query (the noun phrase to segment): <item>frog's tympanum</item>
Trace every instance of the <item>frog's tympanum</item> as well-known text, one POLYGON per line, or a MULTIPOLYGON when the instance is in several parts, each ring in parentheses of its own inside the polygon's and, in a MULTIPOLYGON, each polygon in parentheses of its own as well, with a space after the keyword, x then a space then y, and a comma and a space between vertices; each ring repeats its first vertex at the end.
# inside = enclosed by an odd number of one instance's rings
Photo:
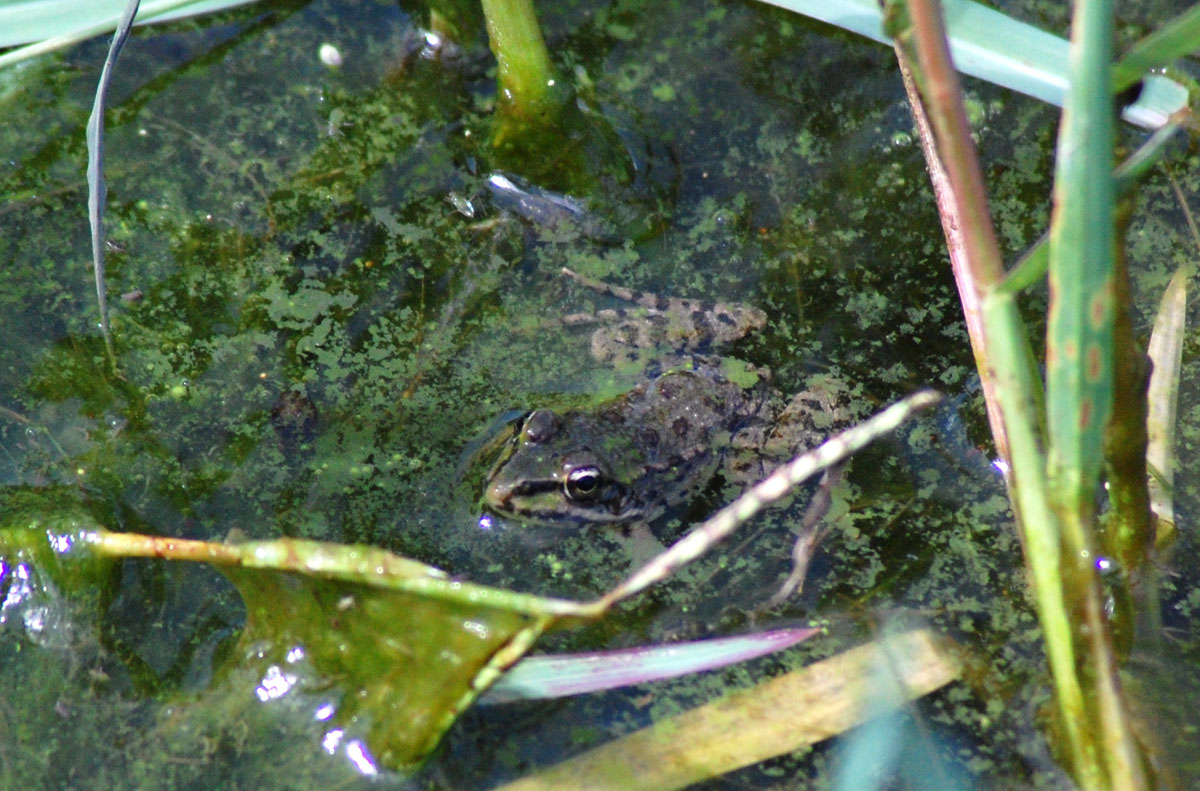
POLYGON ((568 275, 587 286, 631 303, 633 307, 565 317, 563 324, 602 323, 592 334, 591 355, 602 363, 637 364, 652 353, 654 365, 645 366, 643 380, 628 392, 600 406, 557 412, 539 408, 524 416, 489 474, 484 497, 487 507, 500 515, 543 525, 572 526, 648 523, 673 506, 686 502, 707 486, 719 468, 732 480, 749 483, 767 473, 775 465, 818 441, 834 410, 829 400, 811 392, 799 395, 785 409, 767 385, 767 371, 716 357, 705 352, 765 327, 766 314, 750 306, 665 298, 615 287, 563 270, 568 275))

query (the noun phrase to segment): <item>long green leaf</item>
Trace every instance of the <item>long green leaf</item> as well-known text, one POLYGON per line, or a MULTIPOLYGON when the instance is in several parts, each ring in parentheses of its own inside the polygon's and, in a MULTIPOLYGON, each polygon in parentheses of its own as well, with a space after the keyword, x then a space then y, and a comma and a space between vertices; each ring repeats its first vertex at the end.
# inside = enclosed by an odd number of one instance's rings
MULTIPOLYGON (((0 6, 0 48, 29 42, 33 43, 0 55, 0 67, 11 65, 36 56, 60 49, 116 29, 124 3, 120 0, 17 0, 0 6)), ((136 17, 137 24, 160 22, 223 10, 250 3, 256 0, 153 0, 143 4, 136 17)))
POLYGON ((127 39, 141 0, 129 0, 116 26, 116 33, 112 41, 98 82, 92 111, 87 124, 86 135, 88 154, 87 176, 89 221, 96 292, 100 317, 100 324, 110 362, 115 370, 116 360, 109 330, 104 262, 104 235, 103 220, 106 202, 106 185, 104 177, 104 120, 107 90, 118 58, 127 39))
MULTIPOLYGON (((1108 65, 1112 57, 1112 8, 1103 0, 1091 0, 1080 4, 1075 23, 1080 33, 1079 51, 1073 61, 1074 78, 1060 126, 1049 256, 1050 301, 1047 346, 1047 408, 1051 478, 1064 507, 1090 516, 1103 460, 1103 430, 1111 409, 1113 380, 1113 259, 1115 188, 1112 176, 1114 129, 1108 65)), ((1073 546, 1083 550, 1085 542, 1074 540, 1073 546)))
MULTIPOLYGON (((0 47, 9 47, 70 34, 80 29, 108 21, 109 31, 123 9, 124 0, 8 0, 0 3, 0 47)), ((135 24, 162 22, 219 11, 256 1, 254 0, 175 0, 170 3, 157 2, 145 4, 136 17, 135 24)))
POLYGON ((1108 787, 1130 791, 1146 788, 1144 769, 1124 706, 1103 599, 1093 563, 1095 555, 1095 504, 1104 457, 1105 430, 1112 410, 1115 376, 1114 328, 1117 318, 1115 183, 1113 169, 1115 132, 1111 75, 1114 30, 1111 0, 1077 0, 1072 29, 1071 87, 1064 109, 1058 143, 1049 260, 1050 303, 1047 333, 1047 419, 1049 448, 1047 474, 1065 548, 1061 584, 1076 619, 1074 626, 1086 659, 1075 672, 1089 686, 1087 734, 1075 767, 1079 781, 1090 788, 1099 780, 1108 787))
POLYGON ((1176 414, 1187 301, 1187 284, 1195 269, 1188 265, 1179 268, 1171 279, 1163 296, 1151 335, 1148 352, 1153 365, 1147 397, 1148 403, 1147 430, 1149 441, 1147 463, 1151 473, 1150 487, 1151 507, 1158 521, 1158 541, 1165 540, 1176 529, 1173 505, 1173 479, 1176 414))
MULTIPOLYGON (((1068 83, 1068 41, 969 0, 947 0, 942 4, 952 54, 957 70, 1059 106, 1063 105, 1068 83)), ((878 0, 761 0, 885 43, 892 43, 883 31, 878 0)), ((1139 100, 1123 110, 1123 117, 1131 123, 1155 129, 1166 122, 1169 116, 1187 105, 1187 89, 1175 82, 1157 74, 1146 77, 1139 100)))
POLYGON ((1134 44, 1115 66, 1113 70, 1114 91, 1119 92, 1135 84, 1152 69, 1166 66, 1176 59, 1193 53, 1200 49, 1200 3, 1154 30, 1151 34, 1134 44))
MULTIPOLYGON (((1121 164, 1114 173, 1117 196, 1125 196, 1131 193, 1141 179, 1146 176, 1161 159, 1168 143, 1181 128, 1178 123, 1170 123, 1160 128, 1121 164)), ((1022 257, 1008 272, 1004 280, 996 288, 1011 293, 1017 293, 1041 281, 1048 269, 1048 248, 1049 234, 1046 233, 1026 251, 1022 257)))
POLYGON ((495 683, 480 703, 502 703, 511 701, 560 697, 621 687, 705 671, 765 655, 789 647, 818 633, 815 628, 797 628, 682 643, 658 645, 583 654, 555 654, 523 658, 495 683))

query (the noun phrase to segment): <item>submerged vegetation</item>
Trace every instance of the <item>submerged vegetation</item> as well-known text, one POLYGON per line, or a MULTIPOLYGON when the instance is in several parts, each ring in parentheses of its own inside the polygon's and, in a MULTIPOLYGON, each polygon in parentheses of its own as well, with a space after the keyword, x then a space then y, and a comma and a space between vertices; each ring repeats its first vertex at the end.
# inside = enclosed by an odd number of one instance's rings
MULTIPOLYGON (((1195 257, 1187 202, 1200 185, 1192 140, 1153 139, 1159 166, 1144 173, 1133 211, 1113 153, 1142 145, 1143 133, 1093 123, 1113 113, 1104 24, 1077 19, 1091 106, 1070 105, 1068 117, 1094 119, 1060 146, 1092 152, 1086 178, 1053 154, 1058 111, 982 83, 967 82, 960 106, 925 97, 954 197, 934 199, 892 51, 766 6, 696 3, 542 4, 540 32, 527 2, 484 2, 493 57, 477 8, 441 2, 431 11, 367 1, 261 5, 136 33, 114 76, 108 113, 107 269, 111 349, 99 329, 87 253, 84 127, 105 46, 97 41, 1 73, 4 234, 0 378, 0 684, 0 787, 166 788, 199 786, 489 788, 656 722, 675 729, 679 711, 823 660, 864 682, 868 662, 848 647, 923 625, 961 646, 929 691, 965 670, 964 679, 901 709, 873 737, 914 750, 806 743, 687 777, 720 788, 835 787, 891 749, 894 773, 915 787, 1164 788, 1193 784, 1195 712, 1177 710, 1197 681, 1200 570, 1187 524, 1198 492, 1186 462, 1170 488, 1177 540, 1154 559, 1136 410, 1142 380, 1137 347, 1177 266, 1195 257), (860 455, 826 487, 825 538, 798 593, 781 597, 812 489, 758 517, 716 550, 584 628, 546 635, 546 650, 592 650, 814 623, 821 638, 728 670, 560 702, 469 709, 415 774, 385 772, 362 741, 381 724, 348 705, 335 733, 320 714, 329 679, 300 668, 318 653, 345 654, 343 695, 376 695, 359 666, 340 638, 358 628, 399 669, 413 652, 383 636, 395 601, 320 577, 321 542, 379 547, 351 557, 382 569, 397 553, 449 571, 435 583, 487 598, 482 583, 547 597, 595 600, 627 574, 639 553, 618 531, 563 531, 504 523, 478 507, 490 456, 514 417, 529 408, 594 405, 637 384, 642 374, 590 361, 585 333, 563 318, 612 306, 559 274, 563 267, 658 294, 747 302, 767 312, 767 329, 739 345, 740 371, 769 369, 781 394, 826 387, 860 416, 927 384, 949 393, 948 403, 860 455), (970 346, 937 222, 955 200, 973 262, 987 337, 970 346), (175 562, 193 551, 283 555, 278 578, 229 571, 238 592, 208 567, 175 562), (998 268, 1034 245, 1054 214, 1047 290, 1030 264, 1022 293, 998 268), (1127 417, 1117 449, 1135 471, 1108 470, 1112 506, 1096 513, 1106 413, 1127 417), (143 550, 79 556, 62 542, 83 536, 147 535, 143 550), (256 629, 288 610, 311 631, 259 644, 256 629), (1049 332, 1046 413, 1028 342, 1049 332), (1063 328, 1068 286, 1092 286, 1077 302, 1081 340, 1063 328), (1108 407, 1114 385, 1091 374, 1123 360, 1126 401, 1108 407), (502 38, 517 35, 534 80, 505 58, 502 38), (1006 493, 1014 493, 1024 532, 1016 534, 1006 493), (347 611, 367 600, 370 618, 351 622, 347 611), (310 641, 314 656, 279 650, 310 641)), ((923 90, 947 78, 930 56, 928 7, 916 0, 892 21, 923 90)), ((1182 354, 1176 451, 1185 462, 1195 453, 1194 347, 1180 336, 1183 299, 1170 324, 1182 354)), ((739 493, 721 478, 650 527, 667 544, 739 493)), ((1129 45, 1156 26, 1162 9, 1126 10, 1114 37, 1129 45)), ((1187 52, 1188 15, 1174 37, 1157 32, 1162 59, 1187 52)), ((432 747, 431 741, 389 721, 411 760, 432 747)), ((1013 7, 1065 34, 1064 8, 1013 7)), ((482 640, 503 642, 484 616, 450 616, 482 640)), ((492 678, 462 677, 450 708, 456 712, 492 678)), ((514 614, 517 655, 541 631, 514 614)), ((491 642, 475 662, 498 671, 491 642)), ((1136 45, 1137 64, 1163 65, 1136 45)), ((580 759, 614 762, 603 749, 580 759)))

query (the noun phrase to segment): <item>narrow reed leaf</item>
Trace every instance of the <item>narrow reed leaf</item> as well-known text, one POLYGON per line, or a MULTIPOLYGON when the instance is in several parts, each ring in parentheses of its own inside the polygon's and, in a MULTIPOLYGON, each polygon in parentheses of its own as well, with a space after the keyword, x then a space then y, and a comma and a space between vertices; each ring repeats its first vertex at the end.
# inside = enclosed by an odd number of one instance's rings
MULTIPOLYGON (((1113 384, 1114 265, 1113 260, 1115 187, 1112 175, 1115 137, 1109 67, 1112 57, 1113 26, 1110 3, 1098 0, 1078 4, 1073 29, 1072 88, 1068 95, 1059 135, 1049 256, 1050 303, 1047 344, 1047 424, 1049 432, 1049 473, 1059 506, 1078 515, 1072 524, 1089 522, 1102 465, 1104 427, 1111 409, 1113 384)), ((1070 549, 1084 551, 1087 543, 1077 535, 1067 535, 1070 549)))
POLYGON ((1015 294, 1025 290, 1041 282, 1047 271, 1049 258, 1049 233, 1046 232, 1029 248, 1009 271, 1004 280, 997 284, 996 289, 1006 293, 1015 294))
POLYGON ((1145 177, 1162 158, 1168 144, 1181 127, 1179 123, 1172 122, 1165 125, 1157 130, 1123 162, 1117 167, 1114 173, 1117 196, 1123 197, 1131 193, 1138 181, 1145 177))
POLYGON ((1175 431, 1182 349, 1184 337, 1187 301, 1187 282, 1194 273, 1194 265, 1185 265, 1178 269, 1167 286, 1158 310, 1149 344, 1148 353, 1153 365, 1148 394, 1147 432, 1149 436, 1147 462, 1151 475, 1149 485, 1152 510, 1157 519, 1157 542, 1165 541, 1175 530, 1173 505, 1173 473, 1175 458, 1175 431))
POLYGON ((104 238, 103 219, 106 201, 106 185, 103 174, 104 160, 104 119, 107 91, 116 62, 127 39, 141 0, 129 0, 119 21, 105 61, 97 87, 93 108, 87 124, 86 134, 88 153, 88 166, 87 170, 89 222, 96 292, 100 317, 100 325, 111 365, 116 369, 116 359, 112 344, 108 320, 104 263, 104 238))
MULTIPOLYGON (((123 0, 21 0, 0 6, 0 48, 34 42, 0 55, 0 67, 11 65, 46 53, 54 51, 114 30, 120 18, 123 0)), ((164 22, 186 17, 215 12, 247 4, 256 0, 152 0, 142 5, 135 19, 135 24, 164 22)))
POLYGON ((648 646, 593 653, 541 655, 523 658, 492 686, 480 703, 500 703, 524 699, 555 698, 616 688, 710 670, 758 657, 787 648, 818 633, 817 628, 773 629, 766 632, 682 643, 648 646))
MULTIPOLYGON (((1048 452, 1047 473, 1052 501, 1062 530, 1063 561, 1060 585, 1075 617, 1073 624, 1084 661, 1073 671, 1088 691, 1073 768, 1077 781, 1083 786, 1131 790, 1147 788, 1144 768, 1122 695, 1102 591, 1094 568, 1096 503, 1116 380, 1115 326, 1118 319, 1118 279, 1114 245, 1116 241, 1116 190, 1113 168, 1115 129, 1111 74, 1114 30, 1111 0, 1079 0, 1074 5, 1070 66, 1070 85, 1058 139, 1049 262, 1050 302, 1047 327, 1046 388, 1048 452)), ((1062 723, 1067 725, 1081 713, 1060 706, 1062 723)))
POLYGON ((1200 4, 1197 4, 1168 22, 1158 27, 1150 34, 1133 45, 1113 68, 1113 92, 1118 93, 1135 84, 1153 69, 1169 65, 1172 61, 1200 50, 1200 4))
MULTIPOLYGON (((1140 180, 1145 177, 1164 154, 1166 145, 1180 128, 1178 123, 1170 123, 1155 131, 1139 148, 1117 167, 1114 173, 1117 195, 1123 197, 1129 194, 1140 180)), ((1008 293, 1017 293, 1035 285, 1044 277, 1048 267, 1048 243, 1049 233, 1042 235, 1011 268, 1003 281, 995 287, 1008 293)))
POLYGON ((606 607, 672 575, 675 571, 699 557, 768 505, 786 496, 792 488, 813 475, 839 462, 876 439, 893 430, 915 413, 940 402, 941 395, 925 389, 917 392, 893 404, 864 422, 833 437, 818 447, 799 456, 782 466, 687 534, 668 549, 656 557, 599 600, 595 605, 606 607))
MULTIPOLYGON (((537 638, 563 616, 584 618, 601 615, 593 606, 509 591, 452 579, 440 570, 378 548, 292 539, 222 543, 103 531, 92 528, 51 542, 86 558, 145 557, 209 563, 232 581, 246 606, 246 625, 228 661, 251 671, 269 673, 269 667, 292 667, 300 679, 297 650, 304 656, 303 685, 335 692, 336 705, 325 715, 341 727, 353 722, 365 727, 367 745, 381 764, 394 768, 412 767, 430 752, 456 717, 528 650, 537 638)), ((5 550, 5 534, 0 531, 0 551, 5 550)))
MULTIPOLYGON (((1068 85, 1068 44, 1065 40, 970 0, 947 0, 942 4, 951 52, 957 68, 963 73, 1003 86, 1058 106, 1062 106, 1068 85)), ((883 30, 878 0, 761 0, 828 23, 883 43, 892 43, 883 30)), ((1160 75, 1146 76, 1143 70, 1136 79, 1146 77, 1139 100, 1122 111, 1125 120, 1143 127, 1156 128, 1166 122, 1171 114, 1187 106, 1187 91, 1183 86, 1160 75)))

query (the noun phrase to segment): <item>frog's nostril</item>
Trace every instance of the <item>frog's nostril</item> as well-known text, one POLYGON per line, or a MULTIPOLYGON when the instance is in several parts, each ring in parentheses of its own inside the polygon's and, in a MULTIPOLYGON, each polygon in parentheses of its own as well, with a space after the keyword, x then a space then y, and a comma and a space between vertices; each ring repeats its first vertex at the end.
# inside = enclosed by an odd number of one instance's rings
POLYGON ((509 510, 511 500, 514 490, 511 485, 498 483, 488 487, 486 491, 485 498, 488 505, 498 510, 509 510))

